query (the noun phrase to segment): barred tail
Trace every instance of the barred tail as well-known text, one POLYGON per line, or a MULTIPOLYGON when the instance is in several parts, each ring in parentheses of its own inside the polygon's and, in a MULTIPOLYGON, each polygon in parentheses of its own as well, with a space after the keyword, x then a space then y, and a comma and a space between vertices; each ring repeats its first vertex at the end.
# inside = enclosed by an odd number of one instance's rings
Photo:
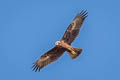
POLYGON ((70 57, 73 59, 77 58, 82 52, 82 49, 78 48, 72 48, 75 50, 72 52, 68 52, 70 57))

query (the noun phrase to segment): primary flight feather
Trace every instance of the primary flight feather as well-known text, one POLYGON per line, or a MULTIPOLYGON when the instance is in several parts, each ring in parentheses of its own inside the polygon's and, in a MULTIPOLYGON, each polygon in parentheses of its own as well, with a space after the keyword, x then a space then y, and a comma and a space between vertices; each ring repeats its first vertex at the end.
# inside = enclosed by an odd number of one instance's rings
POLYGON ((71 44, 75 39, 80 31, 81 25, 82 27, 83 22, 88 15, 87 16, 88 12, 83 10, 78 14, 77 14, 73 21, 72 22, 68 27, 64 34, 64 35, 61 40, 56 42, 55 45, 56 43, 55 47, 50 50, 44 54, 36 61, 32 67, 34 72, 39 71, 44 67, 49 64, 55 61, 66 51, 68 52, 69 56, 73 59, 74 59, 79 56, 82 51, 82 49, 78 48, 73 48, 71 45, 71 44))

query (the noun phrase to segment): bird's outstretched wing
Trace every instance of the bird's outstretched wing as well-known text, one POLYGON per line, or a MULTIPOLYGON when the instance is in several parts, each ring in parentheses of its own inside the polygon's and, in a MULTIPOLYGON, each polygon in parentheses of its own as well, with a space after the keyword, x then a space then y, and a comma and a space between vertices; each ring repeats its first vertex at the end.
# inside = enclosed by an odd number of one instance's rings
POLYGON ((56 46, 41 56, 40 59, 37 60, 34 64, 32 68, 33 68, 33 72, 35 69, 35 73, 36 71, 40 71, 40 69, 41 69, 52 62, 56 61, 65 51, 65 50, 66 49, 62 48, 56 46))
POLYGON ((70 44, 74 41, 77 36, 79 32, 83 22, 87 16, 87 13, 89 13, 83 10, 78 14, 77 15, 70 25, 68 27, 64 34, 64 37, 63 35, 62 40, 65 40, 63 41, 67 43, 70 44))

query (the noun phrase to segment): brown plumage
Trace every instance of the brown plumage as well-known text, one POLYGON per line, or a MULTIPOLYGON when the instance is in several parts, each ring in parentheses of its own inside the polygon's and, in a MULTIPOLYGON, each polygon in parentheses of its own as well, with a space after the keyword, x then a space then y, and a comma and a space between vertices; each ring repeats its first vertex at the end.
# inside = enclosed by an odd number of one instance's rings
POLYGON ((34 64, 32 68, 34 68, 32 69, 36 71, 34 72, 38 71, 49 64, 55 61, 66 51, 68 52, 70 57, 73 59, 74 59, 79 56, 82 51, 82 49, 78 48, 73 48, 71 45, 71 44, 75 39, 80 31, 80 29, 82 25, 83 22, 87 16, 87 12, 83 10, 78 14, 77 15, 70 25, 68 27, 64 34, 64 35, 60 41, 57 41, 55 47, 50 50, 41 56, 34 64))
POLYGON ((47 52, 43 55, 39 58, 41 59, 39 59, 35 62, 33 66, 33 70, 38 71, 36 70, 40 71, 40 69, 41 69, 45 66, 51 63, 52 62, 56 61, 65 51, 65 49, 64 48, 60 48, 56 46, 55 47, 51 49, 51 50, 47 52))
POLYGON ((77 15, 70 25, 68 26, 67 30, 66 30, 64 35, 62 39, 63 40, 67 43, 70 44, 74 41, 77 36, 79 32, 83 22, 87 16, 87 13, 89 13, 83 10, 78 14, 77 15))

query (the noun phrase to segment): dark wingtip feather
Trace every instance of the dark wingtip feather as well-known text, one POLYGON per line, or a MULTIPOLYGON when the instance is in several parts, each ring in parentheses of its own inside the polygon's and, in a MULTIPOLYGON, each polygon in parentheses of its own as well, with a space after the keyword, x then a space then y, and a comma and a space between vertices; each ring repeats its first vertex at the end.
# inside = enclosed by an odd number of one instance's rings
POLYGON ((38 69, 38 66, 35 71, 35 73, 38 69))
POLYGON ((84 18, 88 17, 88 16, 87 14, 84 18))
POLYGON ((40 72, 41 67, 40 69, 39 67, 38 72, 40 72))
POLYGON ((39 72, 41 68, 40 68, 35 62, 33 66, 32 65, 33 71, 37 72, 38 71, 39 72))
POLYGON ((88 14, 87 10, 82 10, 79 14, 84 20, 88 15, 86 14, 88 14))
POLYGON ((78 14, 82 14, 84 10, 83 10, 78 14))

